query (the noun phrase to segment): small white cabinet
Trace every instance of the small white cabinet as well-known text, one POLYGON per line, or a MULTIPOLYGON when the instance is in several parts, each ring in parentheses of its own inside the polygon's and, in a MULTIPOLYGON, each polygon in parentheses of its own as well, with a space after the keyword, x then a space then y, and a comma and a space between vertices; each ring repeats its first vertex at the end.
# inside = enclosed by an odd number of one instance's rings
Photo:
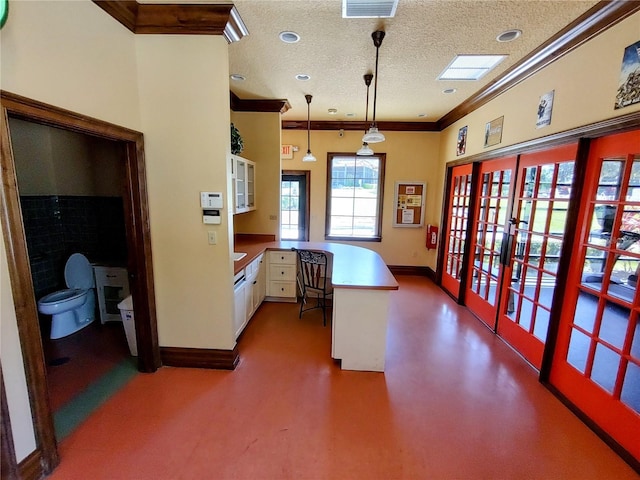
POLYGON ((268 300, 274 301, 293 302, 297 302, 296 276, 297 268, 297 255, 295 251, 268 251, 268 258, 267 283, 267 294, 268 300))
POLYGON ((242 332, 257 309, 265 298, 265 271, 263 259, 264 255, 260 255, 251 262, 240 272, 235 277, 235 279, 243 278, 245 279, 235 283, 234 292, 234 328, 236 340, 242 332))
POLYGON ((96 286, 96 293, 98 301, 100 319, 102 324, 108 321, 121 321, 120 312, 117 305, 125 298, 129 295, 129 287, 128 276, 126 268, 121 267, 101 266, 93 266, 96 286))
POLYGON ((234 214, 248 212, 256 209, 255 200, 255 163, 242 157, 236 155, 232 155, 232 172, 234 196, 234 214))
POLYGON ((237 339, 246 324, 246 309, 245 305, 246 297, 246 282, 244 278, 244 270, 236 275, 234 280, 236 281, 234 288, 234 328, 235 338, 237 339))

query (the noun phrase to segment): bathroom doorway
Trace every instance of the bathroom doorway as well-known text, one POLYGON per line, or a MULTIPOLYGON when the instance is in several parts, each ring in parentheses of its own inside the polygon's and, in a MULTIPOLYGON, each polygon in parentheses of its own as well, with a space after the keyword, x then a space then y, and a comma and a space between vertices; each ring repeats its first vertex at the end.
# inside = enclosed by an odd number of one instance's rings
POLYGON ((57 128, 119 143, 123 153, 124 175, 123 206, 126 232, 127 268, 135 313, 138 353, 138 371, 153 372, 160 366, 160 358, 157 332, 145 170, 143 137, 141 133, 86 116, 5 92, 1 92, 0 133, 1 143, 0 158, 2 169, 2 189, 0 197, 0 211, 12 293, 15 306, 18 330, 21 343, 39 459, 45 474, 51 472, 59 462, 59 457, 52 413, 50 406, 39 323, 20 203, 15 164, 11 143, 10 118, 57 128))
POLYGON ((105 391, 117 386, 117 382, 108 381, 116 368, 129 378, 136 373, 135 359, 130 355, 124 328, 117 306, 129 293, 125 218, 124 214, 125 150, 123 143, 10 117, 9 126, 23 223, 35 300, 38 304, 40 329, 45 359, 50 404, 54 415, 58 440, 64 438, 82 419, 74 405, 79 402, 83 405, 82 411, 90 412, 89 400, 92 389, 99 387, 105 391), (89 317, 82 317, 87 323, 57 323, 56 329, 52 328, 54 321, 51 314, 42 313, 42 308, 56 309, 67 303, 56 300, 61 294, 50 295, 79 285, 66 283, 66 263, 72 255, 76 258, 85 258, 86 267, 80 281, 90 281, 95 286, 82 296, 89 317), (48 298, 53 299, 44 308, 39 304, 48 298))

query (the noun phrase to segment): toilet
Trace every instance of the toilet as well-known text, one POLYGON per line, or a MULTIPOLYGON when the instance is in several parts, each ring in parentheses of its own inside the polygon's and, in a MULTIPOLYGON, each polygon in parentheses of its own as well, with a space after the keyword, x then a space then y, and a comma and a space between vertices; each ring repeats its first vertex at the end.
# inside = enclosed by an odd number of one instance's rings
POLYGON ((75 252, 67 260, 64 271, 65 284, 70 288, 54 292, 43 297, 38 302, 38 311, 44 314, 52 315, 50 339, 57 339, 65 337, 80 330, 93 322, 95 318, 95 283, 92 266, 84 255, 75 252))

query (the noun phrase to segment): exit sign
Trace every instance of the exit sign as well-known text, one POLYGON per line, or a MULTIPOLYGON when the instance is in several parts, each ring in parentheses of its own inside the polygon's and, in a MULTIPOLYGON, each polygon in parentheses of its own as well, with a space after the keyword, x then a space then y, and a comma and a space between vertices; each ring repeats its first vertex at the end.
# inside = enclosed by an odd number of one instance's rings
POLYGON ((282 145, 281 148, 281 158, 284 159, 293 159, 293 145, 282 145))

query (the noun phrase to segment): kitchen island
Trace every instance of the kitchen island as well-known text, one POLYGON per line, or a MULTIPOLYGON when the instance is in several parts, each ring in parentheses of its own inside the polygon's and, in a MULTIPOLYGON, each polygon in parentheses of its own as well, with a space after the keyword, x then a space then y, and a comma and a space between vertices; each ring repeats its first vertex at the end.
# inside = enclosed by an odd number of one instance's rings
POLYGON ((341 367, 347 370, 384 371, 390 291, 398 290, 398 284, 379 254, 366 248, 346 244, 326 242, 270 241, 261 236, 240 236, 236 238, 235 250, 248 253, 246 257, 235 263, 235 270, 239 271, 256 257, 267 250, 281 250, 306 249, 327 252, 330 258, 331 278, 334 290, 332 332, 332 357, 337 360, 341 360, 341 367))

